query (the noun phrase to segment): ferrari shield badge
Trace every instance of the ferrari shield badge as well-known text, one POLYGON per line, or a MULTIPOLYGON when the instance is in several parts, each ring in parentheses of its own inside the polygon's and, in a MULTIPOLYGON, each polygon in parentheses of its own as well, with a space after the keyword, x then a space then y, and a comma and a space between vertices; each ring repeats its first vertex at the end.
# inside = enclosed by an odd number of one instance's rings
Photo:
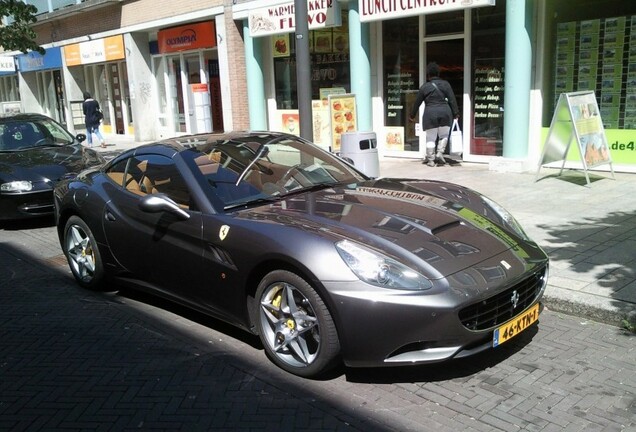
POLYGON ((222 225, 219 231, 219 239, 223 241, 227 236, 229 232, 230 228, 228 225, 222 225))

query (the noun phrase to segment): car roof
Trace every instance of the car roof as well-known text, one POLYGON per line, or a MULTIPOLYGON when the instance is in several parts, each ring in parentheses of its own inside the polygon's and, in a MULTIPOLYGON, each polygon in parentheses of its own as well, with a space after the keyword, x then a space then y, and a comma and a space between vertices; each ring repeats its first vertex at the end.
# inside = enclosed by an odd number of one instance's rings
POLYGON ((230 131, 232 132, 212 133, 205 133, 180 136, 149 143, 133 148, 122 153, 109 161, 107 166, 111 166, 117 163, 123 159, 133 155, 154 154, 160 154, 171 157, 176 153, 180 153, 186 151, 191 148, 207 144, 215 144, 219 142, 241 142, 248 141, 260 143, 268 143, 274 140, 287 137, 298 140, 302 140, 300 137, 281 132, 265 131, 230 131))
POLYGON ((241 141, 246 140, 266 143, 272 140, 283 137, 287 137, 299 139, 299 137, 281 132, 267 131, 255 131, 247 130, 245 131, 215 132, 211 133, 204 133, 170 138, 158 142, 162 144, 177 144, 187 148, 199 145, 215 143, 222 141, 241 141))
POLYGON ((0 123, 4 123, 16 121, 25 121, 52 120, 51 118, 45 115, 36 113, 20 113, 16 114, 0 114, 0 123))
POLYGON ((205 133, 181 136, 166 139, 151 143, 145 144, 129 151, 129 153, 134 151, 135 154, 150 153, 155 153, 162 148, 165 150, 167 148, 175 152, 181 152, 191 148, 208 144, 216 144, 220 142, 253 142, 266 144, 274 140, 282 138, 290 138, 300 140, 298 136, 288 134, 280 132, 266 131, 232 131, 230 132, 205 133))

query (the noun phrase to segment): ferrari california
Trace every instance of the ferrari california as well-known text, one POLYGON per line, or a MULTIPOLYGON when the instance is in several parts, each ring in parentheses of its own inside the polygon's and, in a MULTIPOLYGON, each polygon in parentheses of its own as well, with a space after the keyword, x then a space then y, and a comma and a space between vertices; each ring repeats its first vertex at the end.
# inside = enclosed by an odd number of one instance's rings
POLYGON ((298 376, 316 377, 340 363, 354 367, 423 364, 468 356, 503 344, 538 321, 549 265, 545 252, 527 236, 513 217, 492 200, 460 185, 422 179, 368 178, 342 159, 296 136, 269 131, 186 136, 128 150, 99 168, 90 169, 54 188, 59 239, 77 284, 89 289, 114 291, 123 286, 149 291, 228 322, 259 336, 268 357, 281 368, 298 376))
POLYGON ((86 138, 84 134, 72 135, 61 125, 49 117, 38 114, 19 114, 0 118, 0 220, 13 220, 54 215, 53 188, 58 181, 75 176, 80 172, 89 167, 103 164, 105 161, 101 155, 93 150, 84 148, 80 143, 86 138))

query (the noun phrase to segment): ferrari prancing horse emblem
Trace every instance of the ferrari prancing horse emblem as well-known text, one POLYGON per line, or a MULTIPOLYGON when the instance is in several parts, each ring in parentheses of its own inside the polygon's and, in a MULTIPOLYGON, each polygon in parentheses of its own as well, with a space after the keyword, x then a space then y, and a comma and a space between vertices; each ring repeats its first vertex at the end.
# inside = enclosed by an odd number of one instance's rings
POLYGON ((219 239, 223 241, 226 237, 229 232, 230 228, 228 225, 222 225, 219 231, 219 239))

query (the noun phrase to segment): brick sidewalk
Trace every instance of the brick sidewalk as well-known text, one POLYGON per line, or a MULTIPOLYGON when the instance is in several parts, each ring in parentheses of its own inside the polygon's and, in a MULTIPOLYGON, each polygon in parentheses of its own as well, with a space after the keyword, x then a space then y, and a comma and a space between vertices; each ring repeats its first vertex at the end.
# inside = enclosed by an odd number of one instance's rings
POLYGON ((614 327, 545 310, 538 324, 497 349, 461 361, 417 367, 377 369, 340 369, 324 380, 311 381, 289 375, 268 362, 256 337, 175 305, 135 293, 105 294, 82 290, 73 281, 65 263, 60 262, 54 227, 41 226, 29 229, 0 231, 0 431, 88 430, 174 430, 415 431, 453 432, 458 431, 636 430, 636 337, 614 327))

